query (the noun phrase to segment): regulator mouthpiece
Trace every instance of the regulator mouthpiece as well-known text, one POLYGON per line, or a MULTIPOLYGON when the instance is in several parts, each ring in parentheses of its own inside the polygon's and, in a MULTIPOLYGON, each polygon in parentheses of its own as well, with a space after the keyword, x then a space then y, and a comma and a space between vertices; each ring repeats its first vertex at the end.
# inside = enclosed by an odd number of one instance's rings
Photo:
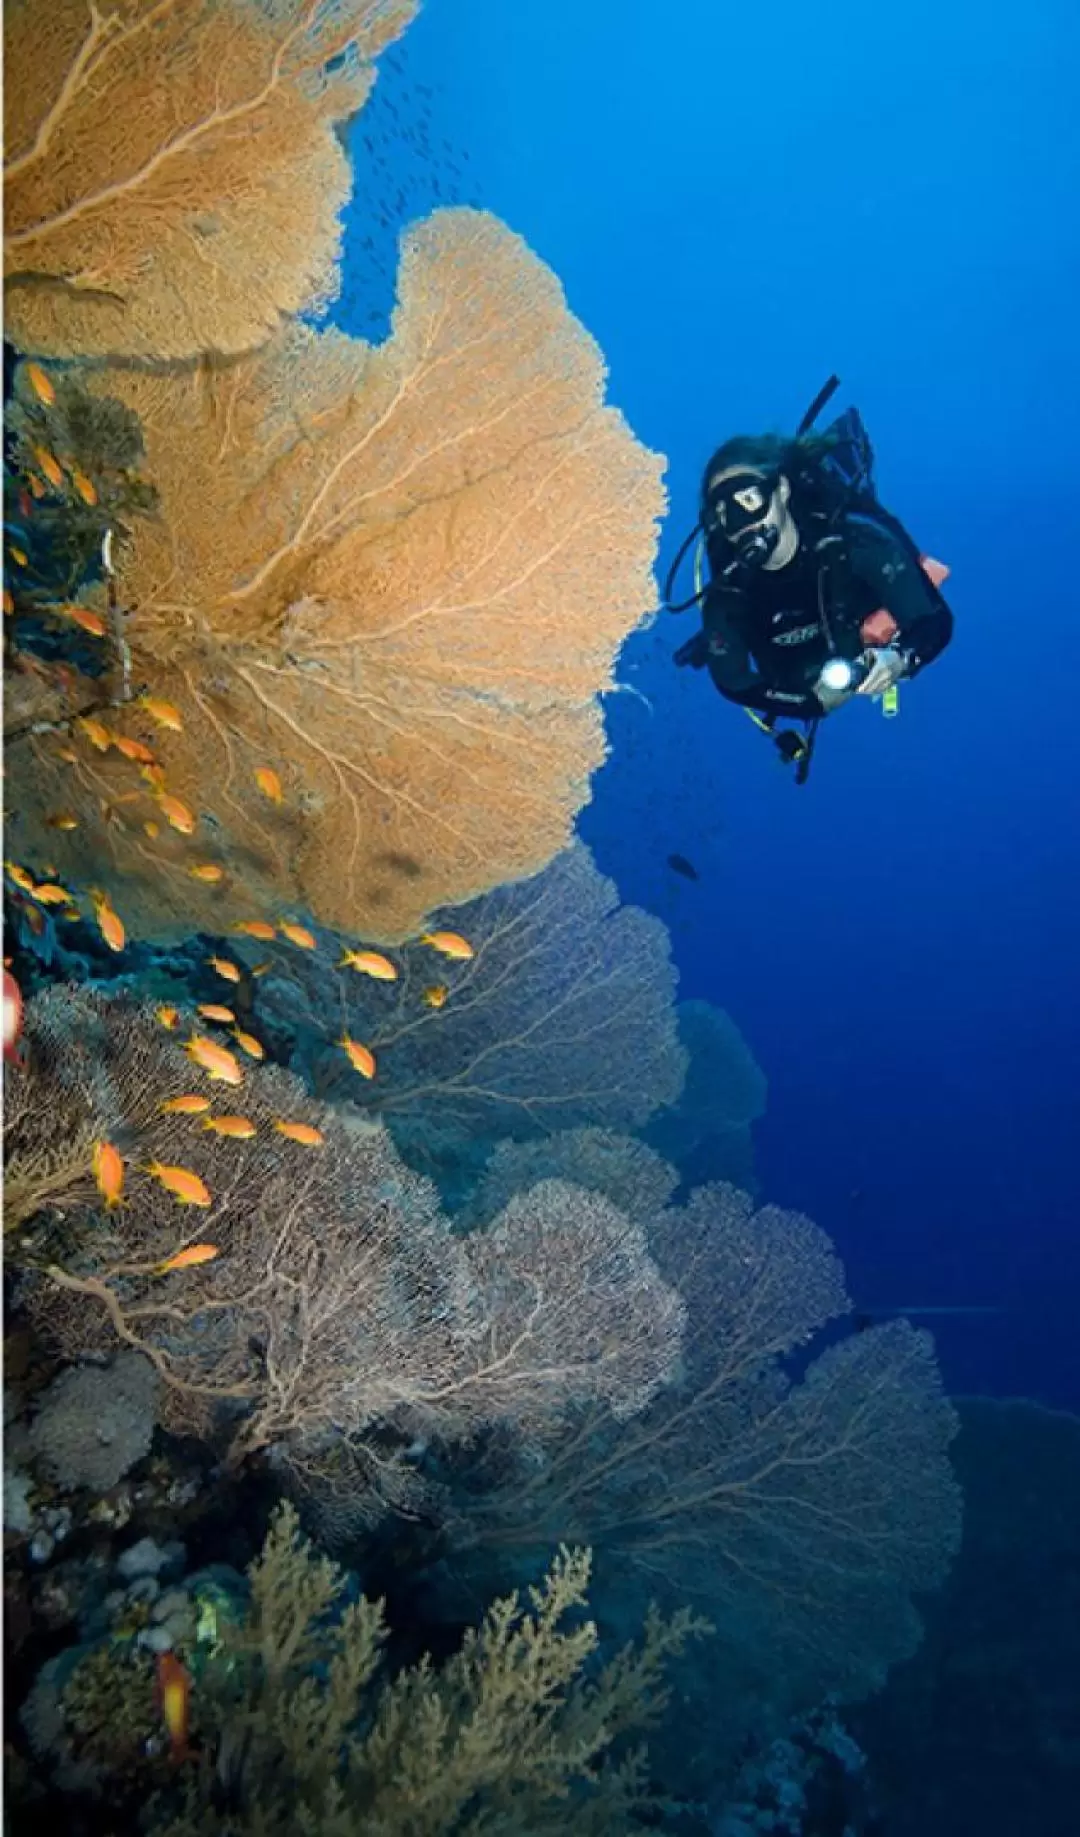
POLYGON ((779 543, 779 530, 767 525, 746 531, 735 538, 733 543, 738 561, 742 566, 754 569, 763 567, 775 552, 779 543))

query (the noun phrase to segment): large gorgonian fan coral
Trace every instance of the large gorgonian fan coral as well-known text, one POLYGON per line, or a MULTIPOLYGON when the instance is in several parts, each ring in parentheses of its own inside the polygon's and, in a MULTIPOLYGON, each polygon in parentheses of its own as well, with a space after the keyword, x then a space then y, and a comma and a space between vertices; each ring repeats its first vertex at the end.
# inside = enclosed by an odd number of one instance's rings
POLYGON ((164 1103, 219 1093, 147 1007, 59 985, 27 1005, 26 1068, 14 1074, 7 1102, 4 1151, 15 1174, 42 1159, 50 1139, 72 1127, 118 1146, 128 1162, 123 1205, 105 1211, 94 1193, 68 1191, 25 1232, 26 1308, 66 1357, 127 1345, 146 1355, 161 1381, 162 1415, 172 1425, 223 1438, 234 1460, 270 1448, 297 1474, 312 1477, 349 1454, 357 1489, 366 1475, 382 1498, 398 1501, 420 1485, 403 1452, 416 1435, 446 1443, 468 1438, 484 1423, 509 1420, 534 1434, 558 1419, 571 1400, 604 1402, 620 1419, 641 1408, 676 1369, 683 1307, 648 1255, 644 1232, 600 1196, 551 1181, 505 1209, 488 1233, 468 1240, 453 1235, 430 1183, 404 1168, 385 1130, 316 1105, 294 1077, 275 1067, 253 1067, 217 1106, 250 1134, 218 1134, 208 1116, 161 1110, 164 1103), (193 1216, 150 1170, 183 1168, 204 1182, 208 1204, 193 1216), (164 1266, 196 1239, 216 1253, 187 1267, 164 1266), (278 1122, 302 1126, 308 1141, 283 1137, 278 1122))
POLYGON ((161 516, 134 529, 117 560, 135 681, 177 707, 184 729, 162 733, 136 704, 104 714, 113 731, 154 748, 168 789, 197 819, 190 839, 158 821, 153 786, 114 747, 102 753, 78 730, 74 747, 55 734, 28 737, 13 758, 12 853, 51 860, 72 881, 106 885, 143 935, 216 928, 256 912, 305 909, 336 929, 390 943, 416 932, 426 913, 540 869, 566 843, 606 744, 598 695, 611 685, 618 646, 650 607, 661 468, 604 400, 601 353, 568 311, 557 279, 515 236, 484 212, 441 211, 406 235, 393 337, 381 348, 296 326, 252 357, 184 373, 107 372, 99 384, 138 413, 161 516), (59 836, 45 825, 58 807, 87 819, 59 836), (190 879, 195 859, 224 869, 215 885, 190 879))
POLYGON ((541 1139, 527 1141, 508 1139, 498 1142, 464 1211, 463 1221, 470 1229, 489 1222, 513 1196, 543 1179, 557 1178, 587 1190, 601 1192, 628 1217, 649 1226, 670 1202, 679 1183, 678 1172, 637 1137, 593 1126, 562 1129, 541 1139))
POLYGON ((686 1206, 665 1209, 645 1231, 658 1266, 685 1297, 688 1316, 680 1378, 632 1421, 616 1425, 604 1410, 587 1409, 572 1426, 519 1449, 493 1442, 491 1468, 474 1459, 463 1479, 459 1535, 488 1547, 584 1537, 615 1558, 622 1583, 638 1567, 649 1588, 696 1599, 718 1626, 732 1698, 746 1705, 763 1689, 784 1714, 812 1706, 831 1691, 853 1699, 879 1686, 889 1665, 915 1650, 922 1628, 912 1597, 939 1584, 958 1545, 960 1498, 946 1453, 956 1428, 928 1335, 899 1319, 838 1340, 809 1361, 801 1348, 849 1306, 841 1266, 829 1238, 806 1218, 774 1207, 756 1208, 747 1196, 719 1183, 693 1193, 686 1206))
POLYGON ((764 1114, 768 1081, 730 1015, 705 1000, 680 1001, 677 1010, 678 1036, 688 1060, 686 1080, 677 1100, 651 1118, 645 1133, 649 1146, 678 1168, 683 1185, 698 1186, 720 1178, 751 1192, 755 1188, 752 1125, 764 1114))
POLYGON ((5 9, 5 334, 23 351, 56 356, 181 358, 251 349, 278 330, 282 317, 331 299, 337 290, 338 214, 352 184, 348 163, 332 127, 361 106, 374 80, 373 59, 406 28, 417 0, 110 0, 99 8, 92 0, 13 0, 5 9))
POLYGON ((617 1129, 635 1127, 678 1096, 687 1060, 676 1039, 675 976, 667 930, 653 915, 619 904, 616 885, 598 872, 586 847, 578 841, 533 878, 497 889, 466 906, 438 915, 438 922, 464 934, 474 953, 466 962, 450 962, 420 941, 393 953, 396 981, 374 981, 340 964, 339 940, 320 934, 317 953, 237 938, 232 953, 265 971, 251 983, 257 1026, 273 1047, 322 1097, 347 1098, 387 1122, 408 1161, 451 1186, 502 1137, 538 1138, 585 1123, 617 1129), (344 1027, 374 1052, 378 1073, 370 1083, 357 1078, 338 1041, 344 1027), (433 990, 444 1005, 429 1006, 433 990))

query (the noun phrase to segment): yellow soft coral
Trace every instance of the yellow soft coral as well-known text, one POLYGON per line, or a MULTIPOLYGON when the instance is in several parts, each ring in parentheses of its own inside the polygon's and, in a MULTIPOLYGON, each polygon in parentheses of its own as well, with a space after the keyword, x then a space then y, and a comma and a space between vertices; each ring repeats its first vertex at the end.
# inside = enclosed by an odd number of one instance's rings
POLYGON ((568 1831, 612 1837, 639 1827, 633 1811, 646 1798, 644 1756, 615 1751, 659 1719, 669 1695, 664 1679, 667 1662, 709 1627, 684 1609, 667 1622, 650 1610, 641 1640, 596 1669, 597 1628, 584 1614, 591 1567, 588 1551, 562 1549, 526 1604, 513 1594, 494 1603, 458 1653, 436 1668, 428 1658, 386 1680, 382 1654, 387 1631, 381 1605, 364 1598, 344 1604, 347 1578, 302 1538, 293 1508, 278 1508, 261 1555, 251 1567, 250 1607, 244 1623, 224 1625, 222 1648, 207 1660, 198 1688, 205 1757, 180 1783, 180 1807, 174 1818, 160 1811, 152 1829, 172 1837, 207 1829, 207 1818, 236 1837, 316 1830, 324 1837, 350 1837, 361 1829, 378 1837, 445 1837, 498 1830, 509 1837, 568 1831), (220 1756, 242 1745, 226 1824, 218 1821, 220 1756))

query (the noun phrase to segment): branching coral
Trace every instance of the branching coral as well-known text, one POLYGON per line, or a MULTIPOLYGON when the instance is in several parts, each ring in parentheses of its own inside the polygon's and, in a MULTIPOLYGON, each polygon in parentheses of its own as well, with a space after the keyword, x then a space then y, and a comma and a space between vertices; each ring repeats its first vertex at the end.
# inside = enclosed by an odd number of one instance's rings
POLYGON ((310 1101, 297 1080, 276 1068, 254 1068, 226 1106, 255 1127, 248 1141, 206 1130, 200 1117, 161 1113, 161 1104, 191 1091, 214 1093, 149 1009, 60 987, 34 999, 27 1011, 28 1070, 16 1077, 7 1130, 11 1165, 35 1153, 43 1127, 60 1134, 72 1102, 90 1107, 98 1133, 130 1155, 124 1206, 105 1214, 87 1199, 69 1202, 59 1220, 47 1214, 35 1235, 27 1307, 67 1356, 121 1342, 146 1354, 161 1380, 164 1420, 226 1437, 234 1460, 268 1447, 300 1474, 319 1473, 346 1448, 381 1495, 398 1500, 410 1490, 410 1470, 393 1454, 418 1435, 447 1442, 470 1436, 483 1424, 509 1418, 534 1432, 552 1424, 575 1399, 603 1399, 620 1416, 639 1408, 676 1369, 683 1317, 681 1303, 659 1277, 640 1230, 600 1197, 552 1182, 501 1214, 489 1238, 457 1239, 438 1211, 432 1186, 402 1166, 383 1128, 350 1121, 310 1101), (194 1228, 169 1192, 147 1170, 151 1162, 192 1170, 206 1183, 212 1202, 194 1228), (162 1265, 194 1238, 216 1247, 214 1259, 166 1272, 162 1265), (311 1147, 281 1137, 276 1118, 316 1125, 323 1139, 311 1147))
POLYGON ((337 218, 350 186, 348 165, 332 126, 361 106, 374 79, 372 60, 410 23, 416 0, 137 0, 12 1, 5 9, 5 300, 7 336, 22 350, 57 356, 189 358, 204 352, 235 353, 262 343, 288 315, 336 293, 337 218))
POLYGON ((648 1235, 661 1269, 685 1296, 689 1315, 682 1383, 661 1394, 643 1415, 619 1429, 594 1410, 518 1465, 507 1447, 501 1486, 473 1466, 477 1493, 462 1512, 463 1536, 521 1543, 563 1535, 589 1539, 618 1556, 622 1574, 638 1564, 653 1589, 660 1581, 701 1601, 719 1625, 734 1691, 768 1686, 774 1702, 789 1710, 816 1702, 828 1691, 857 1695, 879 1684, 887 1665, 915 1649, 921 1627, 910 1596, 939 1582, 957 1545, 959 1500, 946 1455, 956 1419, 943 1394, 929 1338, 900 1319, 830 1345, 795 1383, 784 1362, 847 1305, 841 1270, 828 1238, 806 1219, 768 1207, 756 1212, 746 1196, 720 1186, 702 1190, 655 1222, 648 1235))
POLYGON ((590 1570, 587 1551, 562 1551, 526 1606, 514 1595, 495 1603, 457 1655, 437 1669, 427 1662, 385 1682, 380 1669, 386 1630, 380 1606, 364 1599, 344 1605, 345 1578, 300 1539, 294 1514, 281 1509, 251 1574, 251 1607, 245 1624, 227 1630, 220 1654, 208 1662, 199 1684, 204 1751, 181 1787, 183 1808, 152 1823, 159 1837, 182 1837, 205 1828, 208 1814, 223 1837, 318 1831, 321 1837, 445 1837, 496 1832, 511 1837, 573 1831, 607 1837, 639 1827, 632 1813, 645 1794, 642 1756, 617 1754, 617 1745, 658 1721, 667 1698, 663 1668, 705 1624, 684 1611, 669 1622, 650 1612, 641 1645, 628 1647, 598 1671, 590 1670, 598 1635, 592 1620, 583 1620, 590 1570), (231 1811, 223 1811, 217 1784, 226 1752, 233 1755, 231 1811))
POLYGON ((183 732, 163 732, 135 705, 106 716, 125 739, 153 745, 169 790, 198 820, 190 838, 161 822, 139 765, 76 734, 74 765, 55 735, 34 739, 14 758, 13 851, 54 861, 74 881, 106 884, 141 934, 223 925, 256 912, 304 909, 341 930, 389 942, 415 933, 428 911, 538 870, 565 844, 605 745, 598 693, 610 684, 618 646, 651 605, 655 522, 664 505, 658 460, 639 446, 616 411, 603 406, 604 365, 594 344, 568 312, 557 280, 517 237, 483 212, 440 211, 405 237, 394 336, 377 350, 341 335, 296 326, 250 358, 190 372, 108 372, 99 385, 138 413, 162 515, 134 530, 116 559, 135 679, 182 712, 183 732), (48 814, 71 806, 87 824, 53 839, 48 814), (190 879, 195 858, 222 866, 215 884, 190 879), (276 772, 282 796, 267 795, 255 773, 276 772), (114 815, 103 838, 95 827, 102 798, 114 815))

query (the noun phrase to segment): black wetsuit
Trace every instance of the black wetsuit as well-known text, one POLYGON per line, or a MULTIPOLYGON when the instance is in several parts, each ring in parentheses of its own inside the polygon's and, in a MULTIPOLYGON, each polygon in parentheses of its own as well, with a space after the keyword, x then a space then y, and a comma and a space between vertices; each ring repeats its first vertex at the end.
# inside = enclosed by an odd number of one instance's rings
POLYGON ((824 712, 811 687, 831 655, 854 660, 867 648, 859 633, 862 622, 875 610, 886 608, 900 628, 892 642, 909 659, 909 678, 934 659, 951 640, 952 612, 909 548, 886 529, 855 516, 844 519, 831 539, 815 548, 802 542, 787 567, 745 575, 735 584, 715 579, 702 604, 706 662, 715 685, 727 699, 768 716, 810 720, 824 712))

